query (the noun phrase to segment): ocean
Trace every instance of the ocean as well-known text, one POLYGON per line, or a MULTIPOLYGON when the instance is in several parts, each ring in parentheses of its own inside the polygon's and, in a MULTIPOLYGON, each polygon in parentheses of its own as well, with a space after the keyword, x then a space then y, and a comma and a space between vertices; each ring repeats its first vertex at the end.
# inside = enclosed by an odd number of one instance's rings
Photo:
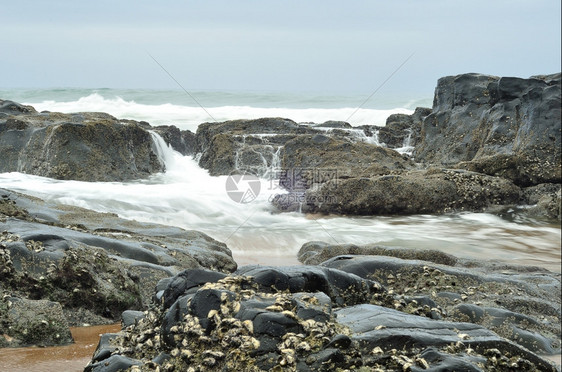
POLYGON ((384 125, 387 117, 393 113, 411 113, 417 106, 432 107, 432 95, 402 97, 395 95, 390 95, 380 98, 375 95, 368 100, 370 94, 353 94, 336 96, 314 93, 277 93, 273 92, 201 91, 185 92, 181 90, 111 89, 96 89, 62 88, 60 89, 22 89, 0 90, 0 98, 33 105, 39 111, 73 112, 86 111, 106 112, 118 118, 126 119, 143 120, 153 125, 162 125, 173 124, 180 128, 195 131, 198 125, 204 122, 221 121, 236 119, 252 119, 266 117, 284 117, 299 122, 313 122, 318 123, 330 120, 348 121, 353 125, 373 124, 384 125), (359 106, 363 107, 356 111, 359 106))
MULTIPOLYGON (((211 177, 191 156, 183 156, 165 145, 159 136, 154 135, 154 141, 159 145, 161 161, 165 162, 167 171, 144 180, 125 182, 96 182, 63 181, 13 172, 0 174, 0 186, 32 195, 98 211, 115 213, 124 218, 177 226, 187 229, 203 231, 215 239, 227 243, 238 263, 281 264, 296 264, 296 255, 303 243, 310 241, 325 241, 329 243, 377 244, 418 249, 437 249, 460 257, 493 260, 507 263, 536 265, 560 272, 560 225, 528 218, 514 210, 502 217, 486 213, 456 213, 440 215, 353 217, 309 215, 276 212, 268 200, 276 194, 284 192, 273 179, 261 179, 257 198, 249 203, 236 203, 227 194, 227 176, 211 177)), ((333 96, 309 93, 235 92, 194 91, 190 93, 196 100, 181 90, 87 89, 0 90, 0 98, 31 105, 38 110, 65 112, 96 111, 105 112, 122 119, 144 120, 153 125, 173 124, 180 128, 195 131, 199 123, 235 119, 267 117, 284 117, 300 122, 323 122, 329 120, 342 120, 354 125, 370 124, 383 125, 391 113, 412 113, 416 106, 431 107, 433 97, 375 96, 365 103, 368 94, 333 96)))

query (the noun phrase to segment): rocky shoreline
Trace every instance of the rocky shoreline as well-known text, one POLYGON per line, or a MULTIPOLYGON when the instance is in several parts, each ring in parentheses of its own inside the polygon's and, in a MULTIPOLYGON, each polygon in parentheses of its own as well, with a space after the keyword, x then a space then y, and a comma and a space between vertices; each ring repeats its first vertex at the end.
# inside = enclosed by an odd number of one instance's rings
MULTIPOLYGON (((538 355, 561 354, 560 274, 536 267, 505 265, 461 259, 442 252, 379 246, 334 245, 313 241, 302 246, 298 256, 303 265, 290 267, 237 266, 227 246, 200 232, 121 219, 115 215, 55 203, 0 188, 0 303, 1 347, 63 345, 72 341, 68 326, 122 321, 122 332, 104 335, 86 371, 149 370, 217 371, 222 370, 321 370, 500 371, 521 370, 556 371, 556 367, 538 355)), ((200 165, 214 176, 245 172, 279 179, 285 190, 271 201, 279 210, 344 215, 380 215, 437 214, 462 211, 505 213, 524 204, 527 215, 560 224, 561 74, 522 79, 466 74, 439 79, 432 108, 419 108, 411 115, 391 115, 385 127, 368 126, 354 127, 344 122, 300 123, 280 118, 203 123, 194 134, 171 126, 153 127, 145 122, 117 119, 105 113, 39 113, 32 107, 0 99, 0 172, 15 171, 54 178, 87 181, 123 181, 143 178, 166 170, 152 136, 156 133, 183 155, 196 155, 200 165)))
POLYGON ((64 344, 70 342, 68 326, 88 324, 106 324, 118 321, 122 312, 129 309, 145 310, 151 302, 152 289, 160 279, 173 275, 186 268, 206 268, 230 273, 237 268, 230 251, 225 245, 198 231, 188 231, 173 227, 129 221, 108 213, 100 213, 81 208, 57 204, 0 188, 0 225, 2 232, 0 239, 0 288, 2 292, 0 319, 6 337, 0 338, 0 346, 12 346, 64 344), (43 328, 60 337, 35 338, 44 333, 43 328), (31 311, 37 315, 31 322, 20 315, 31 311))
POLYGON ((9 101, 0 101, 0 154, 4 160, 0 165, 1 172, 16 171, 59 179, 94 181, 121 181, 142 178, 165 170, 149 131, 157 133, 176 150, 185 155, 197 155, 198 163, 213 176, 246 173, 281 179, 281 184, 289 193, 282 193, 272 202, 279 210, 350 215, 384 215, 506 210, 521 205, 535 205, 529 212, 532 216, 560 220, 561 138, 560 128, 561 74, 537 76, 526 79, 471 74, 441 78, 436 87, 433 108, 417 108, 412 115, 390 115, 385 127, 367 126, 353 127, 347 122, 297 123, 289 119, 269 118, 200 124, 196 134, 170 126, 151 127, 149 123, 117 119, 105 113, 86 113, 64 114, 47 112, 37 113, 34 108, 9 101))

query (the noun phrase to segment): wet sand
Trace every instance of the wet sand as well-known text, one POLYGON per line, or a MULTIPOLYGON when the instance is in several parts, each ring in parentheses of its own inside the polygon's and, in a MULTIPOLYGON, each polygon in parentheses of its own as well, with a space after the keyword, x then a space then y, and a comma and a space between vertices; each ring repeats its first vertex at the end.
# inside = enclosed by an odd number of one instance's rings
POLYGON ((121 328, 120 324, 107 325, 84 327, 70 327, 75 343, 66 346, 38 348, 40 347, 12 348, 6 348, 0 349, 0 371, 23 371, 46 372, 75 372, 82 371, 90 360, 99 340, 100 335, 106 333, 118 332, 121 328))

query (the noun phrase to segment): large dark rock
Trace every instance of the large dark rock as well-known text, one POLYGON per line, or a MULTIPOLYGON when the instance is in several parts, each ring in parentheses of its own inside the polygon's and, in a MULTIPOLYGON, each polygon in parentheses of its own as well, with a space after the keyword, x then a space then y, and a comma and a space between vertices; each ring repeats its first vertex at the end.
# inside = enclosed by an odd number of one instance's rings
POLYGON ((561 136, 561 74, 533 77, 526 79, 507 77, 499 77, 477 74, 466 74, 440 78, 436 89, 432 113, 423 120, 421 143, 416 147, 415 155, 416 160, 428 163, 451 166, 456 164, 470 170, 507 178, 519 185, 525 186, 548 182, 560 183, 561 174, 561 160, 560 156, 561 136))
POLYGON ((560 74, 523 79, 498 77, 476 74, 465 74, 440 79, 436 90, 433 109, 418 108, 412 115, 391 114, 385 127, 361 126, 364 134, 374 136, 377 132, 379 140, 392 148, 403 147, 408 137, 411 146, 415 145, 415 159, 424 163, 416 169, 408 159, 391 150, 339 133, 348 129, 344 123, 328 123, 329 132, 299 135, 285 143, 281 149, 281 166, 280 183, 289 193, 276 195, 271 201, 281 211, 315 212, 356 215, 380 215, 434 213, 457 211, 491 211, 495 213, 520 204, 537 204, 526 211, 529 216, 543 218, 560 218, 559 192, 538 188, 530 200, 519 188, 545 183, 560 184, 561 169, 560 152, 560 74), (439 169, 444 166, 451 169, 439 169))
POLYGON ((188 270, 185 270, 173 277, 170 281, 166 282, 165 288, 162 292, 161 298, 157 296, 157 301, 161 301, 163 306, 166 308, 170 307, 179 297, 185 294, 185 292, 193 288, 197 288, 207 283, 216 282, 226 276, 226 274, 202 269, 192 269, 188 270))
POLYGON ((110 366, 117 355, 132 360, 142 359, 146 366, 166 349, 170 357, 161 363, 164 368, 168 363, 182 369, 192 366, 206 370, 266 370, 277 365, 309 371, 327 369, 326 364, 332 364, 336 367, 345 367, 353 364, 352 357, 356 351, 349 337, 341 334, 343 330, 335 321, 332 311, 332 301, 360 303, 385 291, 375 282, 334 270, 317 267, 305 267, 277 268, 252 266, 243 268, 234 275, 223 277, 215 276, 209 271, 186 271, 168 281, 162 305, 134 324, 129 325, 112 343, 113 347, 100 347, 105 353, 97 352, 88 368, 92 368, 103 360, 110 366), (168 293, 178 300, 169 306, 168 293), (210 279, 209 283, 203 283, 204 278, 210 279), (309 355, 314 355, 313 359, 307 360, 309 355), (180 288, 185 288, 182 295, 180 288), (161 333, 155 331, 157 326, 161 333))
POLYGON ((38 114, 33 108, 6 101, 1 101, 3 109, 0 119, 0 172, 9 172, 14 171, 60 179, 69 179, 87 181, 118 181, 143 178, 153 173, 164 171, 164 165, 159 160, 150 134, 141 123, 129 120, 121 121, 106 113, 81 113, 69 114, 42 112, 38 114))
POLYGON ((438 213, 467 210, 472 211, 481 211, 493 205, 512 205, 518 203, 520 196, 520 189, 507 179, 459 170, 431 169, 426 171, 412 171, 399 174, 374 177, 361 177, 332 180, 315 189, 307 190, 299 200, 290 194, 282 194, 273 199, 273 204, 282 210, 289 210, 298 204, 298 209, 304 212, 316 212, 358 215, 382 215, 405 214, 438 213))

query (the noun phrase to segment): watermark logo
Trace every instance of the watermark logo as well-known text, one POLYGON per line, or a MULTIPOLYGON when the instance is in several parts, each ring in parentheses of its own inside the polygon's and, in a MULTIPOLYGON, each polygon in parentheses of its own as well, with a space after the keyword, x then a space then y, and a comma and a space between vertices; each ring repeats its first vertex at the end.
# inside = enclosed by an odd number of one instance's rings
POLYGON ((227 194, 232 200, 238 203, 245 204, 254 201, 258 196, 261 190, 261 181, 257 176, 250 174, 235 174, 227 177, 225 186, 227 194))
MULTIPOLYGON (((337 169, 317 168, 293 168, 291 169, 281 169, 269 170, 266 175, 261 178, 253 174, 232 174, 227 177, 225 187, 228 196, 237 203, 246 204, 256 200, 263 186, 269 195, 269 201, 277 197, 271 193, 279 189, 284 198, 289 197, 293 203, 303 203, 306 191, 312 188, 316 185, 320 185, 329 182, 334 183, 338 183, 338 176, 337 169), (287 191, 290 195, 286 195, 287 191)), ((320 196, 314 196, 316 199, 320 196)))

